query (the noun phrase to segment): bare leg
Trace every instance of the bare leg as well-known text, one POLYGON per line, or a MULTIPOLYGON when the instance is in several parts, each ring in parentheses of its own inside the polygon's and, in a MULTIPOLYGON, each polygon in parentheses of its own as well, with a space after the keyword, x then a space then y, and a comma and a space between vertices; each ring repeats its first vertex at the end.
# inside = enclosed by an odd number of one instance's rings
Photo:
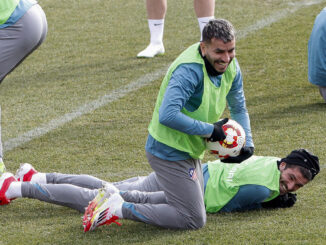
POLYGON ((208 16, 214 16, 215 8, 215 1, 213 0, 194 0, 194 7, 197 18, 207 17, 208 16))
POLYGON ((152 19, 156 20, 160 19, 164 19, 165 17, 166 12, 167 8, 167 1, 165 0, 146 0, 146 4, 147 14, 148 19, 152 19))
POLYGON ((203 29, 208 22, 209 20, 214 18, 215 6, 215 1, 213 0, 194 0, 194 9, 198 20, 200 31, 201 36, 200 40, 202 40, 202 33, 203 29))

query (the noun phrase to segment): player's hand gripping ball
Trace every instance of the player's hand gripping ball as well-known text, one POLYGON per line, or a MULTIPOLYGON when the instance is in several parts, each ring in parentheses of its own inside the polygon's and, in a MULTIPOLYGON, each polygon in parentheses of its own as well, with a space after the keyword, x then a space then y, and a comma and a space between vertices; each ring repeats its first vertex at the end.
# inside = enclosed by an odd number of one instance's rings
POLYGON ((218 158, 221 159, 225 159, 229 157, 235 157, 239 155, 241 150, 245 145, 246 140, 245 139, 245 132, 241 125, 235 121, 231 119, 229 119, 227 123, 225 123, 222 127, 225 133, 226 137, 223 141, 218 141, 214 142, 208 141, 206 139, 206 147, 210 152, 212 154, 218 158))

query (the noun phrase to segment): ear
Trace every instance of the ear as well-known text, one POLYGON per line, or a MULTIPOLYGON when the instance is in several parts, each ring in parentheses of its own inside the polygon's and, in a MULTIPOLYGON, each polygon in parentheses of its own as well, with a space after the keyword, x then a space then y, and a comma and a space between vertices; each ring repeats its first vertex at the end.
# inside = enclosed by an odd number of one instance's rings
POLYGON ((285 169, 286 165, 286 163, 285 162, 281 162, 279 166, 279 170, 281 171, 285 169))
POLYGON ((207 55, 206 54, 206 46, 205 42, 201 41, 203 42, 200 42, 200 47, 202 55, 203 56, 207 55))

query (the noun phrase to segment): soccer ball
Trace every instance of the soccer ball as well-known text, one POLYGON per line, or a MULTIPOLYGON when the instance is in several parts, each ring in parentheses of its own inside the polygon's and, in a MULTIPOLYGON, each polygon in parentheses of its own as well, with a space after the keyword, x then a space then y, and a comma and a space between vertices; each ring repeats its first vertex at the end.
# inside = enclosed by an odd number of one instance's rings
POLYGON ((215 141, 217 142, 206 141, 206 147, 210 152, 212 154, 218 158, 221 159, 225 159, 229 157, 235 157, 239 155, 242 148, 245 144, 245 134, 244 130, 240 124, 235 121, 231 119, 229 119, 227 123, 222 126, 223 129, 225 133, 226 137, 223 141, 215 141))

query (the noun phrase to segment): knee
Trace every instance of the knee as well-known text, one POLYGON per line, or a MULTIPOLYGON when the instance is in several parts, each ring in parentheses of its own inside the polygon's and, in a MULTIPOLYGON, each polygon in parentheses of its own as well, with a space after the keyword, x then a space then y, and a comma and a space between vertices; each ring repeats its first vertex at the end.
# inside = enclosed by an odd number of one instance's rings
POLYGON ((205 226, 206 222, 206 214, 202 215, 201 217, 197 217, 195 227, 194 229, 199 229, 205 226))
POLYGON ((206 223, 206 214, 205 212, 203 213, 191 216, 189 220, 188 221, 187 227, 190 229, 199 229, 204 227, 206 223))

